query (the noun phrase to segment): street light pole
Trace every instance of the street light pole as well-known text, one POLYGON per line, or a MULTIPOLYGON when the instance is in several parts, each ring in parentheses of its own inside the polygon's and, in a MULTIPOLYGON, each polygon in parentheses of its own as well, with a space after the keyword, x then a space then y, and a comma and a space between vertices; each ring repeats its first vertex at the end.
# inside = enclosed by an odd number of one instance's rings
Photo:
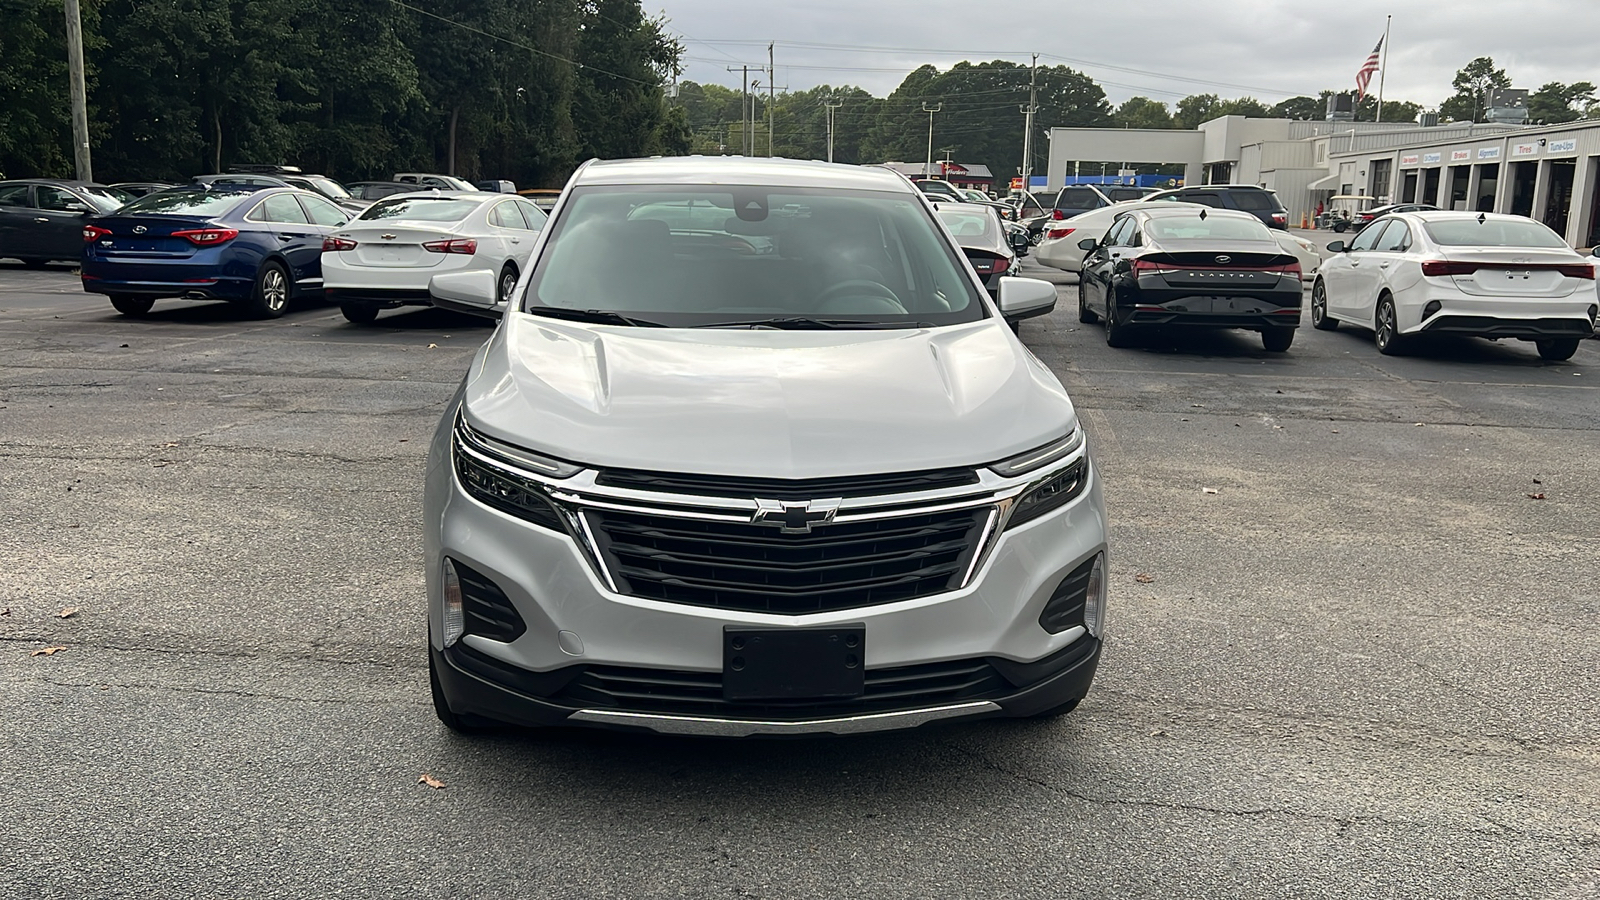
POLYGON ((69 69, 70 96, 76 177, 80 181, 93 182, 86 105, 86 90, 79 0, 64 0, 64 8, 69 69))
MULTIPOLYGON (((741 105, 741 155, 753 155, 753 138, 750 134, 750 124, 751 116, 748 71, 748 65, 744 65, 738 68, 742 75, 741 90, 742 94, 741 105)), ((728 66, 726 70, 730 72, 735 71, 734 67, 728 66)))
POLYGON ((924 102, 921 109, 929 114, 929 125, 927 151, 924 173, 924 178, 931 177, 934 115, 942 109, 942 103, 929 104, 924 102))
POLYGON ((831 97, 823 102, 826 111, 827 133, 827 161, 831 163, 834 161, 835 122, 834 111, 843 105, 836 97, 831 97))
POLYGON ((1021 170, 1024 191, 1031 191, 1031 138, 1033 131, 1033 119, 1038 109, 1036 101, 1036 74, 1038 53, 1032 55, 1032 66, 1030 72, 1029 102, 1022 110, 1025 115, 1025 128, 1023 158, 1021 170))

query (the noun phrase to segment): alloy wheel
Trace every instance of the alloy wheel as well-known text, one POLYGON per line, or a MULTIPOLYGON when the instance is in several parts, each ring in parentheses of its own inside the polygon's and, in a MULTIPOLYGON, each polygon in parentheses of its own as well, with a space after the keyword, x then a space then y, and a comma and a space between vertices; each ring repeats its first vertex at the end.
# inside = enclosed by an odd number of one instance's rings
POLYGON ((285 307, 287 299, 287 290, 285 278, 281 270, 274 267, 264 273, 261 288, 264 305, 269 312, 278 312, 285 307))
POLYGON ((1325 283, 1319 279, 1314 284, 1312 292, 1311 313, 1311 323, 1313 327, 1322 330, 1332 330, 1337 328, 1338 322, 1330 318, 1327 311, 1327 301, 1325 283))

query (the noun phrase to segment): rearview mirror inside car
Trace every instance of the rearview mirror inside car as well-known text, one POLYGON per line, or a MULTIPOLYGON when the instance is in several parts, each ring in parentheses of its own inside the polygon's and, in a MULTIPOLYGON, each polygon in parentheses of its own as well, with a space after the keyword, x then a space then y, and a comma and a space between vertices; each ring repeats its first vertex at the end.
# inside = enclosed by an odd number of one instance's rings
POLYGON ((493 272, 484 270, 434 275, 429 282, 429 293, 436 306, 460 312, 489 317, 499 317, 497 280, 493 272))
POLYGON ((1099 243, 1097 240, 1090 238, 1086 238, 1079 241, 1078 244, 1079 248, 1085 251, 1092 251, 1098 247, 1099 243))

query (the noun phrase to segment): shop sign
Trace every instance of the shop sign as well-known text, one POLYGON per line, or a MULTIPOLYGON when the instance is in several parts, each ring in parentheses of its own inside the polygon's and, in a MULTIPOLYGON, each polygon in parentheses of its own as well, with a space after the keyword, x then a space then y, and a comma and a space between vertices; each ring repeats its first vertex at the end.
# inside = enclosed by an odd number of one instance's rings
POLYGON ((1550 141, 1546 150, 1550 153, 1563 153, 1576 151, 1577 147, 1577 140, 1573 138, 1556 141, 1550 141))
POLYGON ((1491 147, 1489 148, 1482 148, 1478 150, 1478 159, 1497 159, 1500 155, 1500 147, 1491 147))
POLYGON ((1403 166, 1416 165, 1420 161, 1420 156, 1416 154, 1402 156, 1399 163, 1403 166))
POLYGON ((1451 154, 1451 161, 1453 162, 1469 160, 1471 157, 1471 150, 1454 150, 1451 154))
POLYGON ((1423 164, 1434 164, 1442 162, 1442 152, 1425 153, 1422 160, 1423 164))
POLYGON ((1512 153, 1513 156, 1523 156, 1536 155, 1538 148, 1538 144, 1534 143, 1522 143, 1514 146, 1512 153))

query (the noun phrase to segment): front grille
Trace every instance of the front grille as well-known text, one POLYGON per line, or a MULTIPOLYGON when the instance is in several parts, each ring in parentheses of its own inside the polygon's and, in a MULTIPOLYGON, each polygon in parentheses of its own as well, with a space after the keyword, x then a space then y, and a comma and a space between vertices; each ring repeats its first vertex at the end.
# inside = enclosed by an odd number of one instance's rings
POLYGON ((987 660, 970 659, 866 671, 864 693, 859 699, 776 702, 731 702, 724 699, 721 672, 697 672, 609 666, 588 666, 550 698, 558 703, 586 708, 738 718, 814 717, 820 715, 849 715, 926 707, 967 700, 992 698, 1012 692, 1013 688, 987 660))
POLYGON ((602 556, 622 592, 635 597, 720 609, 785 614, 800 614, 865 607, 924 597, 958 588, 992 509, 985 507, 819 526, 804 534, 785 534, 774 528, 743 522, 705 521, 659 515, 601 510, 587 510, 602 556))
POLYGON ((979 480, 974 470, 965 468, 949 468, 937 470, 812 479, 780 479, 608 469, 600 472, 596 479, 596 485, 650 491, 719 497, 779 499, 846 498, 926 491, 977 484, 979 480))

